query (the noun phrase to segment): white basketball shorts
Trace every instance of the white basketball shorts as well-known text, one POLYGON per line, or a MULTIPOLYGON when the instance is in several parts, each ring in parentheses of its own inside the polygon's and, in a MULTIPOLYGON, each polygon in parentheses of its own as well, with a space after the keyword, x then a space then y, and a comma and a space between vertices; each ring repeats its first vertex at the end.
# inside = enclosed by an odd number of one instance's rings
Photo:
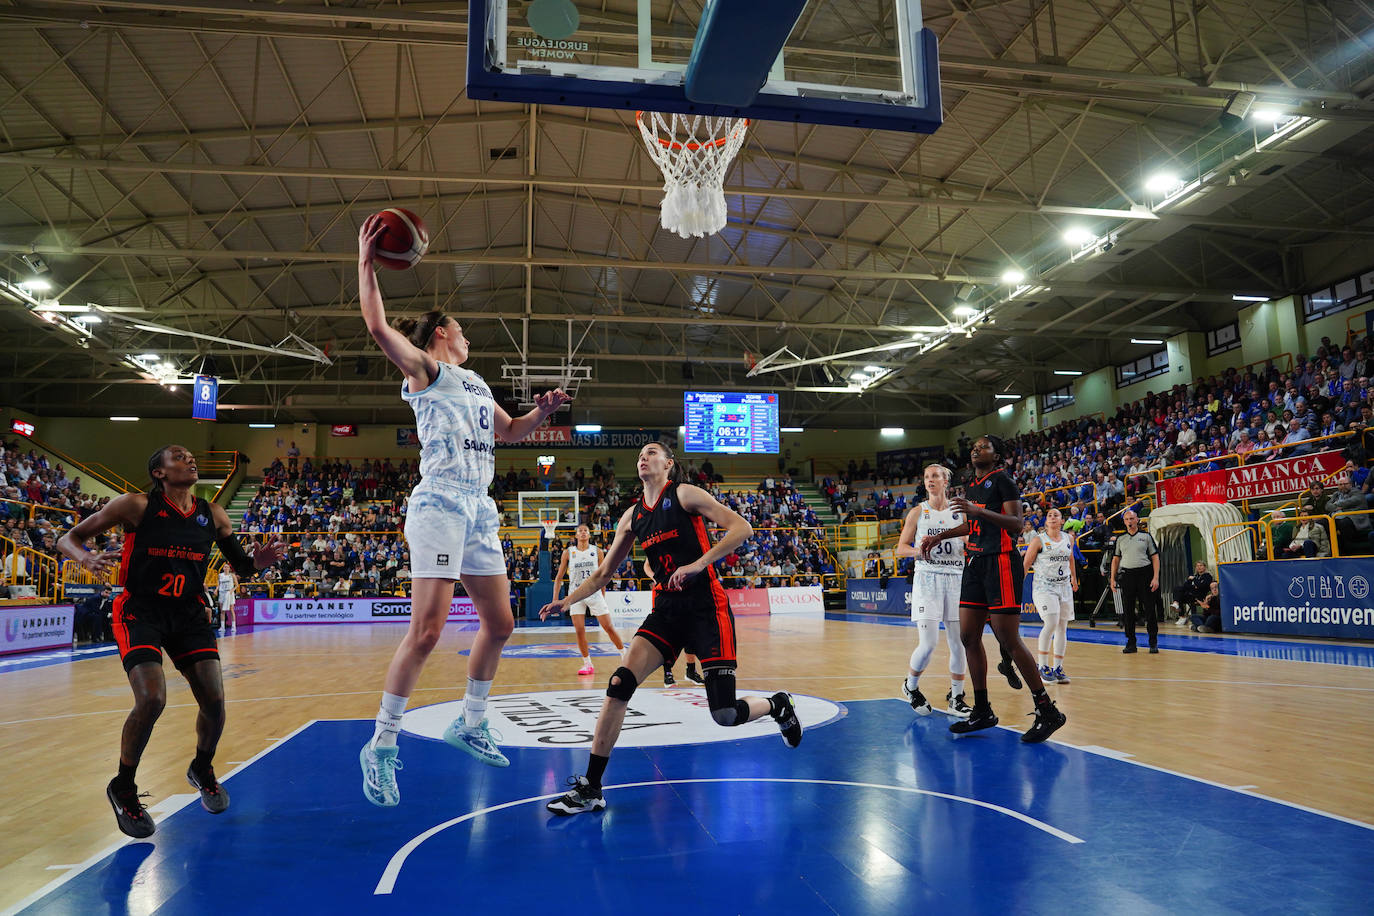
POLYGON ((499 539, 499 520, 494 502, 486 493, 433 478, 425 479, 413 490, 409 500, 404 532, 409 547, 412 579, 457 579, 461 575, 506 575, 506 566, 499 539))
POLYGON ((1071 583, 1067 581, 1060 583, 1042 583, 1038 575, 1032 584, 1032 602, 1043 621, 1048 619, 1047 615, 1055 615, 1067 620, 1072 620, 1074 615, 1073 593, 1071 583))
POLYGON ((570 612, 575 615, 584 614, 589 611, 595 616, 602 616, 610 613, 603 591, 597 591, 585 600, 574 603, 570 607, 570 612))
POLYGON ((943 621, 956 624, 959 620, 959 604, 962 576, 958 574, 927 572, 919 570, 914 575, 911 597, 911 619, 943 621))

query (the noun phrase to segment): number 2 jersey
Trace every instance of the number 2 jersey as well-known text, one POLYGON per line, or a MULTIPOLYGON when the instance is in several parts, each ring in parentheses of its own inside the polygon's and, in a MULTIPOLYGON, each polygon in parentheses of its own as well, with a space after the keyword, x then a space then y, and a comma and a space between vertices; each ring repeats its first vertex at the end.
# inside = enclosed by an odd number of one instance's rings
POLYGON ((185 514, 159 491, 150 493, 144 515, 138 526, 125 535, 118 582, 131 597, 142 603, 206 604, 204 586, 210 554, 217 535, 209 502, 197 497, 189 514, 185 514))
MULTIPOLYGON (((928 559, 917 554, 914 566, 914 573, 936 573, 952 575, 962 575, 965 563, 963 538, 950 538, 939 542, 932 550, 928 559)), ((925 536, 939 534, 957 527, 962 523, 962 515, 954 509, 936 510, 930 507, 929 502, 923 502, 916 508, 919 513, 914 544, 918 547, 925 536)))
MULTIPOLYGON (((630 527, 647 559, 655 578, 655 592, 666 586, 674 571, 701 558, 711 547, 703 517, 685 510, 680 504, 677 483, 669 481, 653 506, 646 505, 642 497, 636 501, 630 527)), ((709 567, 688 584, 686 590, 716 584, 717 576, 714 566, 709 567)))

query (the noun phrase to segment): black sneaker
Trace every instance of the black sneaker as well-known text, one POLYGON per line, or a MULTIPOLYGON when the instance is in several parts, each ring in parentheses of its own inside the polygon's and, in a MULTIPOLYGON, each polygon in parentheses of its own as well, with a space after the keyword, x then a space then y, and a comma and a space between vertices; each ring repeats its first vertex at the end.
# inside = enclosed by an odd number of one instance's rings
POLYGON ((930 715, 932 711, 931 705, 918 688, 914 690, 908 686, 905 678, 902 682, 902 689, 904 697, 909 703, 911 707, 918 715, 925 716, 930 715))
POLYGON ((967 719, 961 719, 952 723, 949 728, 952 733, 963 734, 994 727, 998 724, 998 719, 990 707, 980 710, 975 705, 967 719))
POLYGON ((208 768, 204 778, 196 774, 193 767, 188 767, 186 775, 188 783, 199 791, 202 805, 207 811, 213 814, 223 813, 229 806, 230 800, 229 795, 216 779, 213 772, 213 768, 208 768))
POLYGON ((947 705, 946 712, 950 715, 960 718, 967 718, 972 714, 972 709, 965 700, 965 694, 953 695, 952 690, 947 693, 946 701, 947 705))
POLYGON ((671 669, 664 668, 664 675, 663 679, 665 687, 672 687, 676 685, 675 679, 671 669))
POLYGON ((107 797, 115 812, 118 827, 124 834, 136 838, 146 838, 155 832, 155 825, 146 808, 139 799, 143 797, 149 797, 147 793, 140 795, 135 787, 127 792, 116 791, 115 780, 112 780, 107 787, 107 797))
POLYGON ((999 663, 997 667, 998 672, 1005 677, 1010 687, 1015 690, 1020 690, 1023 686, 1022 682, 1019 677, 1011 660, 1007 658, 1003 658, 999 663))
POLYGON ((571 789, 564 795, 548 803, 545 809, 561 816, 565 816, 604 809, 606 802, 599 787, 593 787, 585 776, 578 776, 567 779, 571 789))
POLYGON ((700 685, 704 685, 705 683, 704 678, 694 666, 688 666, 686 670, 686 676, 688 680, 700 685))
POLYGON ((1157 645, 1151 644, 1148 649, 1148 654, 1158 654, 1159 652, 1157 645))
POLYGON ((1122 651, 1123 654, 1133 654, 1137 653, 1137 645, 1133 642, 1128 642, 1125 646, 1122 651))
POLYGON ((797 715, 790 695, 784 692, 774 693, 771 699, 773 707, 778 710, 772 716, 779 727, 785 744, 790 748, 796 748, 801 743, 803 735, 803 728, 797 715))
POLYGON ((1022 735, 1020 740, 1024 743, 1039 743, 1044 741, 1054 732, 1063 726, 1067 720, 1066 715, 1057 709, 1052 701, 1034 710, 1035 721, 1030 729, 1022 735))

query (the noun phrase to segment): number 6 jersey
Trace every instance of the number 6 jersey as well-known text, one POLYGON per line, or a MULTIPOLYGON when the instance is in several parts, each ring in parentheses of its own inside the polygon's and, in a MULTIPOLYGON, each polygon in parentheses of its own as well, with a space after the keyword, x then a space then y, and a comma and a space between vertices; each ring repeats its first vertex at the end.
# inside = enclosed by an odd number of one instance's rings
MULTIPOLYGON (((962 575, 965 563, 963 538, 951 538, 939 542, 932 550, 928 560, 918 554, 915 563, 915 572, 932 572, 956 575, 962 575)), ((919 511, 915 541, 918 550, 923 538, 929 535, 935 535, 957 527, 962 523, 962 516, 955 509, 935 510, 926 502, 921 502, 915 511, 919 511)))

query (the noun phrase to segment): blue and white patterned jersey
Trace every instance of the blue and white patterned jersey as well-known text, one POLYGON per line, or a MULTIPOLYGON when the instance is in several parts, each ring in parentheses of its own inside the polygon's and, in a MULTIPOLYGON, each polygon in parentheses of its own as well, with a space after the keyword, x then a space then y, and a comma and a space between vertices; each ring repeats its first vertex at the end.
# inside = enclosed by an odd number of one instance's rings
POLYGON ((440 481, 485 493, 494 476, 494 415, 496 406, 490 389, 477 373, 440 361, 438 375, 430 385, 418 393, 410 393, 403 382, 401 394, 413 409, 417 423, 417 434, 421 444, 420 473, 424 480, 440 481))

